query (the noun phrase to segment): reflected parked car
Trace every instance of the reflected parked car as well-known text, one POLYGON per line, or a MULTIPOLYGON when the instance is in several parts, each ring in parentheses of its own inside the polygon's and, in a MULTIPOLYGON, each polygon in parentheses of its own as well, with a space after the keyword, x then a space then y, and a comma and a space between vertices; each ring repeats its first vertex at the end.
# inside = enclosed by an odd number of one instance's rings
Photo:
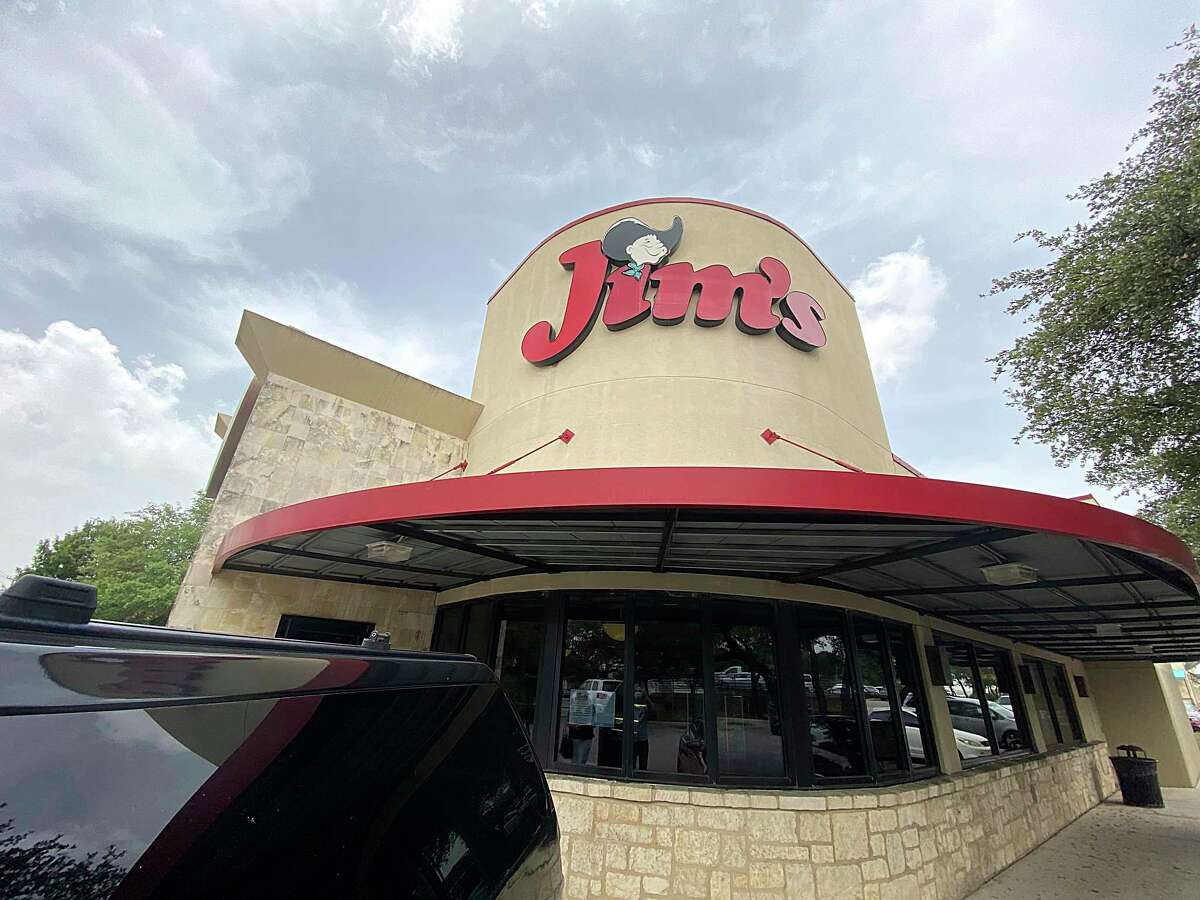
POLYGON ((718 684, 722 684, 749 687, 753 678, 753 673, 748 669, 740 665, 732 665, 722 670, 715 672, 715 679, 718 684))
MULTIPOLYGON (((975 698, 948 696, 947 701, 951 717, 952 724, 955 729, 986 738, 987 732, 980 701, 975 698)), ((1001 749, 1005 751, 1018 749, 1024 746, 1019 727, 1011 709, 994 702, 989 702, 988 707, 997 740, 1001 749)))
MULTIPOLYGON (((957 730, 985 738, 987 734, 979 702, 976 698, 960 697, 948 694, 946 698, 953 726, 957 730)), ((1023 739, 1012 708, 991 700, 988 705, 1001 752, 1019 749, 1025 746, 1023 739)), ((904 699, 904 708, 913 708, 914 695, 908 692, 904 699)), ((1005 699, 1010 699, 1008 695, 1000 695, 1005 699)))
MULTIPOLYGON (((902 708, 901 713, 904 724, 910 756, 915 763, 927 763, 917 712, 912 708, 902 708)), ((969 759, 991 755, 991 747, 986 738, 970 732, 954 729, 955 742, 960 759, 969 759)), ((888 721, 891 717, 891 710, 881 709, 871 713, 869 717, 872 721, 888 721)))

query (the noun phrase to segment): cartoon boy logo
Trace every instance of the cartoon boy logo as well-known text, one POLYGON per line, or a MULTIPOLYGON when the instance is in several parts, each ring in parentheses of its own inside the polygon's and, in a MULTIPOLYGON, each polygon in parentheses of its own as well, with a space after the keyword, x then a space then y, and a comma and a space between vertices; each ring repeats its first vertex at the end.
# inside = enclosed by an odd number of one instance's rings
POLYGON ((645 265, 660 265, 677 247, 683 234, 683 221, 677 215, 668 229, 658 231, 636 218, 625 218, 613 224, 604 235, 601 246, 606 257, 617 263, 628 263, 621 273, 635 279, 641 279, 645 265))

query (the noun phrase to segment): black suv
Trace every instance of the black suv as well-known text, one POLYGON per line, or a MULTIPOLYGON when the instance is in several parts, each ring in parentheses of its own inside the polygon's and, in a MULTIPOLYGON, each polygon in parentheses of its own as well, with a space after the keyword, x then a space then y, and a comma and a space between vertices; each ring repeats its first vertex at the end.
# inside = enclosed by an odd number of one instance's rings
POLYGON ((27 575, 0 596, 0 898, 427 898, 556 896, 561 886, 556 821, 547 785, 522 727, 488 668, 468 656, 386 651, 309 642, 238 637, 91 621, 94 588, 27 575))

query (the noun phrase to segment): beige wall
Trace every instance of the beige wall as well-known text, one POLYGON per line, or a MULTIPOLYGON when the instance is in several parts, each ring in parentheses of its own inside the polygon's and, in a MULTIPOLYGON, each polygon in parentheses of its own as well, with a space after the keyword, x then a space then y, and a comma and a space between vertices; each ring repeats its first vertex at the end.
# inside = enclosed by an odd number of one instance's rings
POLYGON ((1160 782, 1166 787, 1195 787, 1200 780, 1200 750, 1193 739, 1169 666, 1136 661, 1090 662, 1084 667, 1094 701, 1112 752, 1121 744, 1133 744, 1143 747, 1151 757, 1158 758, 1160 782))
POLYGON ((576 224, 548 241, 519 268, 488 305, 472 395, 484 408, 469 439, 472 473, 486 472, 571 428, 577 435, 569 445, 556 443, 514 467, 511 471, 602 466, 693 465, 831 468, 833 464, 784 443, 769 446, 758 436, 766 427, 874 472, 908 474, 894 463, 853 300, 810 250, 782 228, 750 213, 700 203, 676 202, 629 207, 576 224), (719 327, 699 328, 690 319, 668 328, 647 320, 625 330, 610 333, 599 321, 579 348, 555 365, 536 367, 522 357, 519 346, 526 331, 539 321, 561 324, 571 274, 557 262, 564 249, 601 238, 610 223, 633 216, 655 227, 667 227, 677 214, 685 221, 683 240, 669 261, 726 265, 735 274, 754 272, 761 257, 774 256, 789 266, 793 289, 809 292, 826 310, 827 347, 807 353, 791 348, 773 333, 751 336, 739 332, 732 317, 719 327))
MULTIPOLYGON (((554 574, 537 574, 500 578, 439 592, 436 599, 439 606, 493 595, 551 590, 582 590, 593 589, 682 591, 785 600, 839 607, 927 628, 931 632, 940 632, 986 643, 1029 656, 1061 663, 1069 667, 1081 665, 1077 661, 1059 654, 1012 641, 990 633, 923 615, 914 610, 846 590, 799 584, 790 584, 759 578, 648 572, 585 571, 554 574)), ((1088 740, 1101 739, 1101 735, 1088 731, 1088 740)))
POLYGON ((549 776, 561 829, 561 849, 567 898, 752 897, 762 900, 789 897, 852 898, 961 898, 1114 792, 1113 775, 1102 744, 1098 744, 905 786, 837 792, 701 789, 661 785, 615 784, 596 779, 549 776))
POLYGON ((250 395, 251 406, 235 447, 227 448, 229 464, 218 490, 210 520, 184 580, 169 621, 172 626, 231 633, 274 635, 281 615, 286 613, 372 622, 393 634, 393 646, 427 649, 432 631, 434 596, 428 592, 231 571, 211 572, 218 545, 229 528, 245 519, 277 507, 335 493, 425 479, 448 469, 463 457, 464 441, 404 418, 354 402, 275 374, 267 374, 257 395, 250 395))

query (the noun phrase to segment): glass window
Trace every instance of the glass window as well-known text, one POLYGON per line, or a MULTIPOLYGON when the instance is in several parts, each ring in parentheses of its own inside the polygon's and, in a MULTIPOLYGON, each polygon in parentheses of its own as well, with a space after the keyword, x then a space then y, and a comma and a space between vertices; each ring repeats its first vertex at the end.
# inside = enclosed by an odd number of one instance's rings
POLYGON ((622 768, 622 709, 626 628, 624 618, 624 604, 620 599, 588 600, 570 599, 567 604, 562 656, 556 759, 564 763, 618 769, 622 768))
POLYGON ((1043 735, 1049 747, 1059 747, 1071 741, 1083 741, 1082 728, 1070 689, 1068 685, 1065 670, 1060 665, 1044 661, 1032 662, 1036 677, 1038 692, 1034 699, 1034 704, 1041 722, 1043 735))
MULTIPOLYGON (((821 784, 845 781, 894 780, 937 763, 917 651, 911 629, 898 623, 808 605, 783 607, 773 601, 695 594, 581 591, 499 598, 439 609, 434 641, 437 649, 465 650, 490 661, 525 730, 550 769, 597 769, 599 773, 654 780, 821 784), (558 654, 557 674, 544 672, 558 654), (551 635, 560 635, 558 646, 545 646, 551 635)), ((1004 654, 950 639, 953 681, 947 689, 960 754, 966 759, 992 756, 996 735, 1005 740, 1002 710, 1011 679, 1004 654)))
POLYGON ((868 730, 878 772, 882 774, 894 772, 907 767, 901 756, 898 725, 892 711, 887 683, 889 679, 884 630, 881 623, 862 619, 854 619, 855 656, 867 713, 868 730))
POLYGON ((900 626, 888 626, 887 631, 891 651, 895 696, 900 705, 910 760, 913 768, 937 764, 927 710, 924 700, 911 630, 900 626))
POLYGON ((1062 666, 1055 664, 1047 664, 1054 672, 1051 695, 1065 740, 1068 727, 1071 736, 1075 742, 1082 742, 1084 738, 1082 727, 1072 693, 1070 688, 1065 670, 1062 666))
POLYGON ((501 606, 494 667, 500 683, 525 727, 527 734, 532 736, 536 705, 538 675, 542 660, 545 634, 544 609, 541 602, 504 600, 501 606))
POLYGON ((457 653, 460 649, 461 634, 465 607, 461 605, 443 607, 437 612, 434 637, 431 648, 435 651, 457 653))
MULTIPOLYGON (((554 848, 555 831, 550 799, 535 759, 506 703, 492 684, 448 685, 329 693, 245 701, 3 717, 0 732, 0 895, 6 898, 215 897, 434 897, 442 899, 533 895, 538 883, 525 874, 554 848), (337 822, 337 837, 314 823, 337 822)), ((158 656, 159 688, 186 688, 214 664, 210 654, 158 656)), ((97 654, 82 665, 111 670, 118 656, 97 654)))
POLYGON ((784 755, 772 609, 769 604, 719 601, 713 604, 712 625, 717 734, 720 775, 752 776, 776 779, 785 775, 784 755))
POLYGON ((492 652, 493 627, 495 604, 488 602, 470 604, 467 608, 467 621, 463 652, 473 655, 478 659, 485 662, 491 658, 492 652))
POLYGON ((982 686, 982 690, 991 717, 992 727, 1000 753, 1024 749, 1028 746, 1019 710, 1018 687, 1012 672, 1008 653, 994 648, 977 645, 975 649, 982 686))
POLYGON ((956 641, 938 641, 949 658, 948 674, 950 683, 946 686, 947 700, 957 751, 962 762, 968 765, 972 760, 993 756, 989 722, 984 719, 984 709, 980 699, 981 691, 975 677, 973 646, 969 643, 956 641))
POLYGON ((841 620, 809 621, 801 623, 800 634, 801 661, 809 709, 809 726, 813 772, 816 779, 865 775, 866 769, 861 736, 856 692, 846 645, 844 625, 841 620))
POLYGON ((281 616, 275 636, 283 638, 355 645, 360 645, 363 639, 369 636, 374 627, 374 623, 286 614, 281 616))
POLYGON ((709 774, 709 759, 706 751, 703 661, 699 599, 677 599, 658 595, 639 597, 636 606, 635 674, 634 681, 633 771, 705 776, 709 774))
POLYGON ((1029 745, 1015 678, 1008 653, 997 648, 949 639, 938 638, 938 645, 948 655, 950 684, 946 686, 947 701, 957 749, 964 765, 978 758, 1026 749, 1029 745))
POLYGON ((1049 687, 1044 668, 1041 662, 1031 662, 1035 676, 1036 684, 1036 693, 1033 697, 1034 705, 1039 722, 1043 738, 1049 748, 1061 746, 1063 742, 1059 729, 1058 722, 1051 704, 1049 687))

